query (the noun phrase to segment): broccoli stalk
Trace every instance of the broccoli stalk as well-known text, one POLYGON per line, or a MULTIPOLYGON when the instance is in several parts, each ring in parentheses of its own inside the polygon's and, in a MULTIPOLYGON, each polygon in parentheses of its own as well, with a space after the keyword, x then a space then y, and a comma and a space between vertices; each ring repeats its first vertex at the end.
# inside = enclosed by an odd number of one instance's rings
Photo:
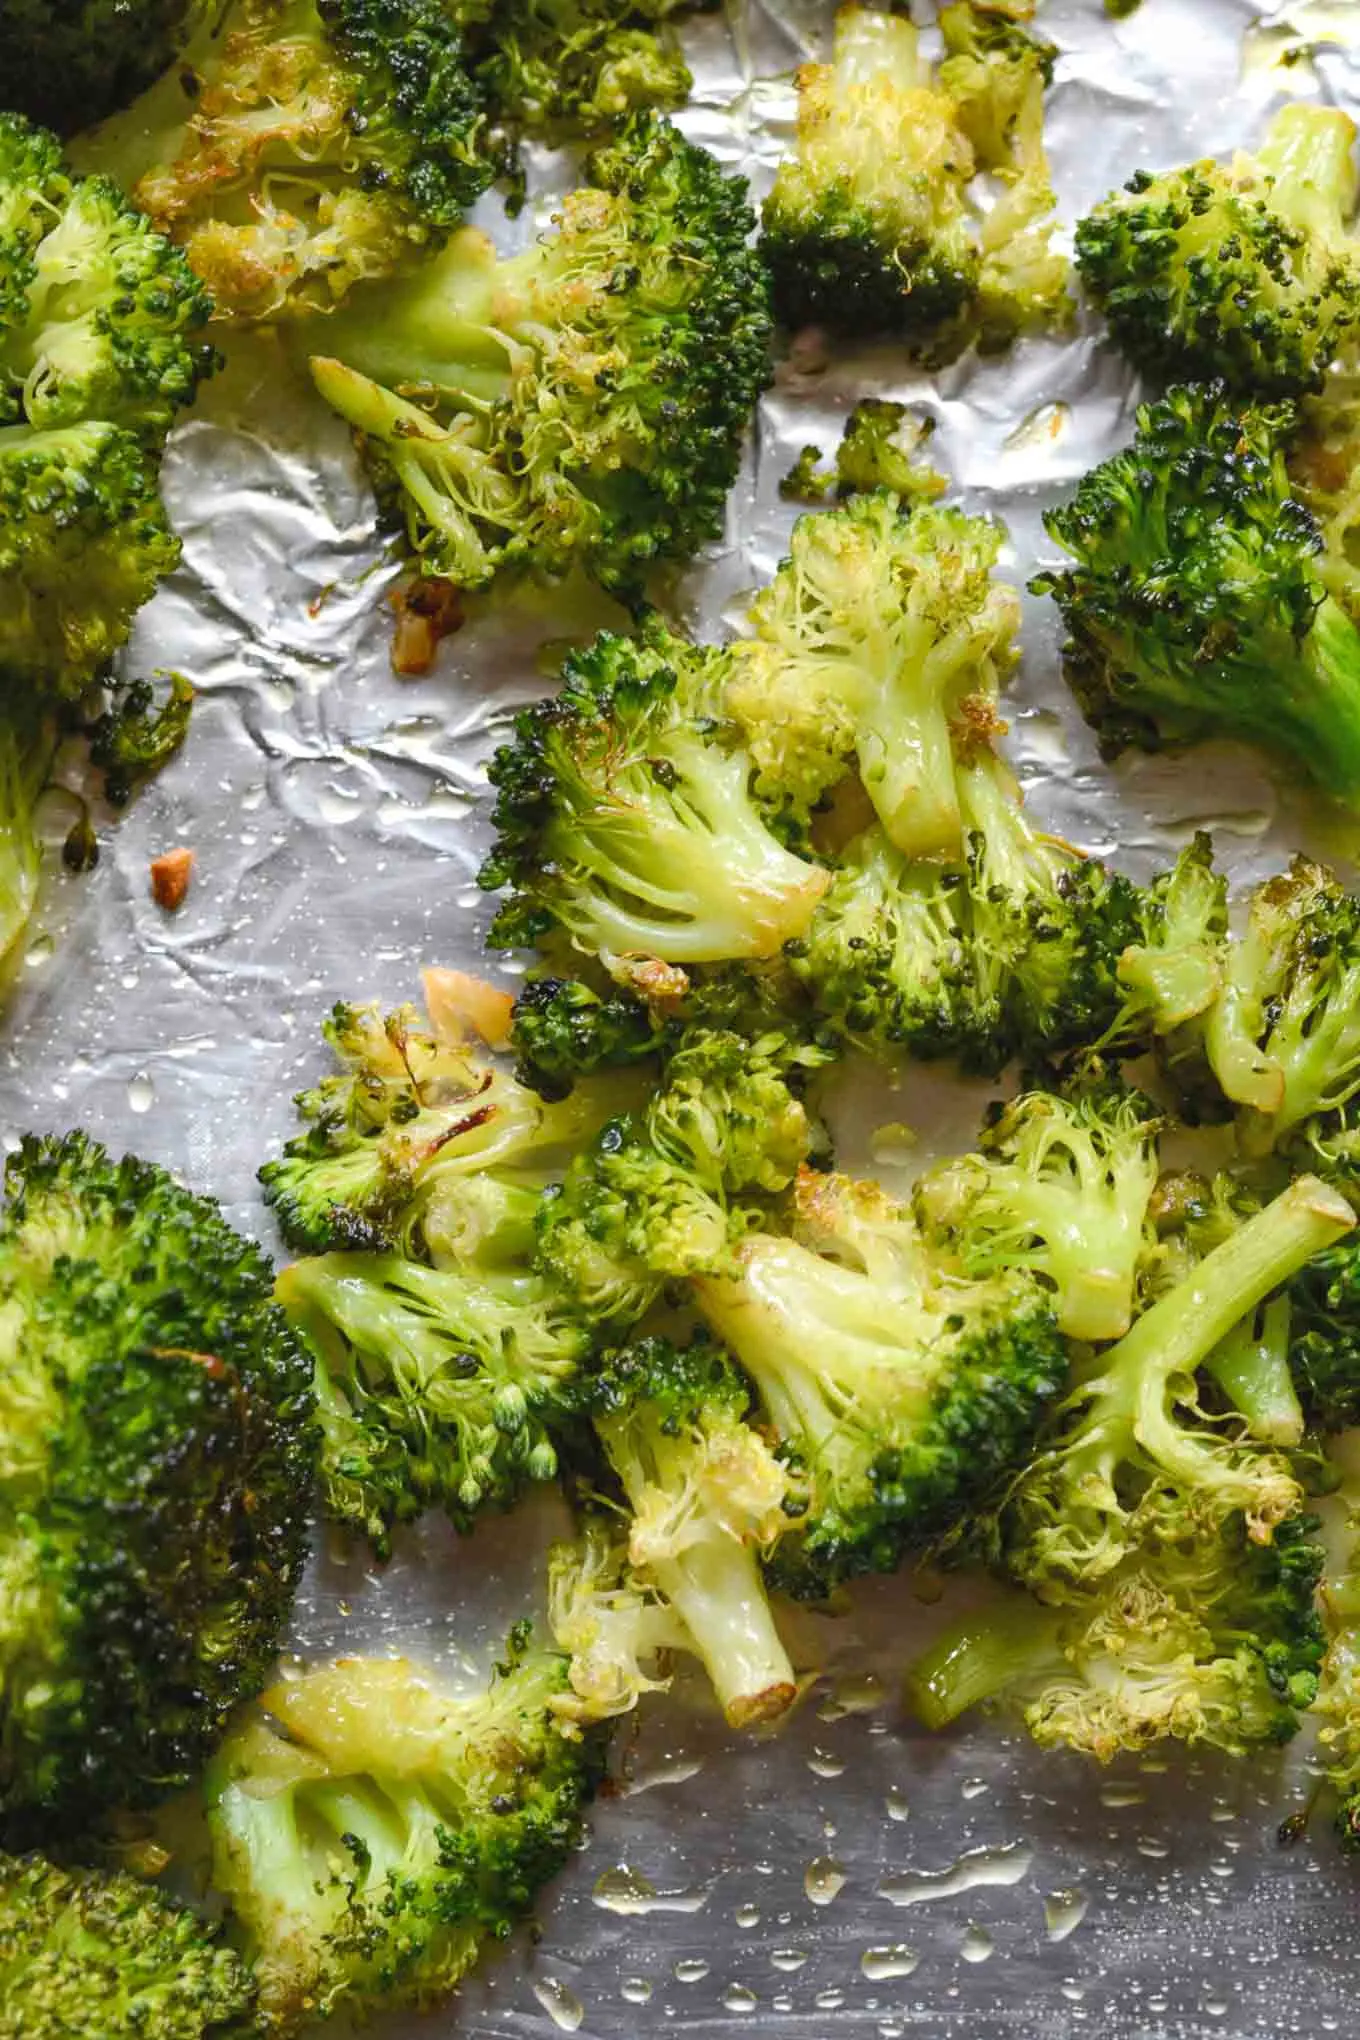
POLYGON ((1327 590, 1318 565, 1320 537, 1311 515, 1292 495, 1283 458, 1296 424, 1288 403, 1245 409, 1216 384, 1173 389, 1162 402, 1140 407, 1134 444, 1085 476, 1070 504, 1045 515, 1046 528, 1075 564, 1038 575, 1030 587, 1054 595, 1069 631, 1069 679, 1107 751, 1231 736, 1289 756, 1324 789, 1349 802, 1360 798, 1360 632, 1327 590))
POLYGON ((0 2034, 7 2040, 59 2040, 62 2034, 138 2035, 141 2040, 249 2040, 260 2032, 254 1986, 246 1965, 221 1939, 221 1930, 130 1875, 60 1869, 39 1856, 0 1856, 0 2034))
POLYGON ((793 1671, 778 1635, 760 1575, 758 1554, 771 1548, 788 1520, 783 1508, 792 1491, 788 1472, 747 1419, 751 1391, 721 1349, 702 1339, 683 1347, 653 1336, 610 1356, 591 1380, 590 1405, 599 1438, 631 1509, 628 1555, 635 1581, 652 1586, 674 1610, 704 1665, 729 1724, 740 1727, 775 1718, 789 1707, 797 1690, 793 1671))
POLYGON ((41 872, 42 847, 36 829, 36 807, 48 780, 58 744, 53 725, 36 717, 21 703, 8 703, 0 715, 0 972, 12 965, 20 955, 26 931, 37 904, 41 872))
POLYGON ((1076 260, 1081 279, 1131 360, 1158 377, 1216 378, 1256 399, 1320 389, 1326 370, 1360 323, 1360 264, 1349 228, 1358 189, 1353 157, 1355 126, 1345 114, 1322 106, 1292 103, 1277 112, 1255 157, 1239 153, 1229 165, 1208 161, 1161 174, 1141 172, 1076 227, 1076 260))
POLYGON ((484 1695, 449 1695, 407 1659, 352 1658, 276 1686, 237 1725, 210 1768, 206 1783, 215 1888, 228 1899, 246 1937, 271 2031, 287 2033, 314 2017, 428 2003, 458 1982, 488 1940, 502 1938, 531 1907, 539 1888, 561 1869, 579 1838, 582 1813, 602 1769, 599 1740, 558 1723, 559 1702, 568 1695, 565 1660, 517 1635, 484 1695))
POLYGON ((1066 1373, 1066 1355, 1041 1293, 1023 1272, 976 1284, 958 1278, 934 1260, 905 1213, 872 1184, 805 1173, 797 1184, 801 1239, 754 1233, 735 1249, 735 1274, 702 1276, 692 1284, 701 1312, 755 1383, 761 1409, 806 1494, 798 1520, 774 1553, 773 1576, 797 1594, 818 1595, 852 1573, 895 1569, 904 1551, 950 1529, 1023 1454, 1066 1373))
POLYGON ((311 364, 321 393, 361 435, 381 491, 399 506, 420 569, 474 589, 516 566, 556 577, 578 563, 620 597, 635 602, 655 561, 687 558, 720 531, 748 417, 769 376, 770 320, 765 279, 747 243, 751 221, 742 184, 663 122, 642 116, 587 163, 588 185, 563 199, 554 229, 521 254, 501 261, 484 237, 466 229, 437 258, 405 281, 353 296, 325 325, 325 354, 311 364))
POLYGON ((1252 1435, 1267 1444, 1287 1449, 1300 1445, 1306 1423, 1291 1367, 1291 1303, 1288 1293, 1271 1297, 1257 1311, 1250 1313, 1208 1354, 1203 1367, 1233 1409, 1244 1418, 1252 1435))

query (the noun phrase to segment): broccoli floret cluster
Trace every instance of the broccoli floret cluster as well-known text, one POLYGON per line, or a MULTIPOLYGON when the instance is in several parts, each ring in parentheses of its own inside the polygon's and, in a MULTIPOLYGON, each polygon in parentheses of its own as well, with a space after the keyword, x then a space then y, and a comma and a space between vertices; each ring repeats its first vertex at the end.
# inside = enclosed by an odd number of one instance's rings
POLYGON ((769 375, 770 314, 765 276, 748 242, 752 221, 743 184, 664 121, 645 114, 587 159, 585 184, 562 200, 553 228, 521 255, 500 259, 485 236, 467 229, 421 271, 384 289, 354 293, 314 341, 313 376, 323 396, 361 436, 381 495, 401 519, 420 569, 472 590, 517 567, 553 578, 578 565, 624 599, 636 600, 655 562, 685 559, 720 532, 747 422, 769 375))
POLYGON ((220 1734, 230 1709, 262 1686, 288 1618, 305 1551, 315 1452, 309 1367, 272 1296, 272 1272, 258 1250, 229 1228, 215 1205, 184 1190, 161 1170, 131 1158, 116 1162, 83 1135, 25 1140, 7 1166, 0 1249, 7 1361, 0 1389, 0 1567, 7 1585, 0 1614, 0 1832, 44 1839, 111 1806, 149 1804, 186 1781, 220 1734))
POLYGON ((780 483, 780 495, 789 500, 817 503, 888 488, 905 504, 931 501, 945 492, 948 481, 922 457, 936 422, 931 415, 885 399, 865 398, 855 405, 847 420, 830 469, 821 467, 821 452, 814 444, 804 447, 795 465, 780 483))
POLYGON ((202 0, 7 0, 0 21, 0 68, 6 104, 61 134, 70 134, 124 105, 175 58, 202 0))
POLYGON ((633 114, 648 109, 671 112, 686 102, 694 83, 671 26, 694 0, 526 0, 495 0, 487 7, 459 8, 459 14, 480 17, 466 23, 475 78, 493 120, 513 137, 527 136, 557 142, 608 133, 633 114))

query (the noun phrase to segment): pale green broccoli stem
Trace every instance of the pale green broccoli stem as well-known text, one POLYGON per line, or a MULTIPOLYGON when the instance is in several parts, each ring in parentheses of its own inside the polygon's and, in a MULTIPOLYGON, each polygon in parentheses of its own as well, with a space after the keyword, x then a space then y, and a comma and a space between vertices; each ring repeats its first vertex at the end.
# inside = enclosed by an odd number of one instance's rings
POLYGON ((1260 169, 1274 180, 1271 196, 1272 209, 1303 233, 1334 245, 1343 239, 1357 200, 1357 177, 1353 157, 1356 127, 1345 112, 1295 101, 1278 111, 1254 157, 1260 169))
POLYGON ((937 1730, 949 1725, 963 1713, 1018 1682, 1033 1679, 1060 1659, 1058 1635, 1062 1618, 1027 1597, 1013 1596, 949 1629, 913 1663, 906 1677, 907 1704, 926 1728, 937 1730))
POLYGON ((649 1559, 648 1572, 684 1623, 730 1725, 741 1727, 782 1715, 796 1696, 796 1677, 776 1627, 754 1552, 735 1538, 716 1531, 672 1559, 649 1559))
POLYGON ((467 1176, 460 1174, 445 1179, 436 1175, 418 1198, 410 1216, 437 1267, 445 1260, 455 1266, 474 1264, 496 1270, 527 1266, 532 1260, 536 1243, 536 1223, 542 1195, 541 1188, 483 1173, 467 1176))
POLYGON ((19 947, 37 902, 42 850, 34 826, 34 807, 46 782, 56 745, 49 735, 38 741, 26 740, 12 722, 0 722, 0 967, 12 959, 19 947))
POLYGON ((1230 949, 1219 995, 1208 1009, 1204 1027, 1205 1050, 1211 1069, 1227 1099, 1262 1112, 1275 1112, 1283 1096, 1283 1074, 1277 1062, 1257 1045, 1265 1027, 1265 999, 1278 983, 1281 961, 1278 950, 1252 918, 1240 943, 1230 949))
POLYGON ((1288 1361, 1290 1305, 1287 1295, 1273 1297, 1261 1311, 1247 1315, 1209 1355, 1203 1365, 1235 1410, 1246 1419, 1252 1435, 1271 1445, 1288 1449, 1299 1444, 1306 1425, 1288 1361))
POLYGON ((1239 1134, 1246 1154, 1266 1155, 1303 1121, 1346 1104, 1360 1085, 1360 964, 1351 963, 1319 997, 1305 967, 1271 1020, 1270 1053, 1283 1078, 1279 1102, 1270 1112, 1247 1111, 1241 1116, 1239 1134))
POLYGON ((905 15, 850 5, 842 7, 836 16, 832 59, 837 87, 851 90, 886 78, 902 90, 928 86, 931 70, 920 54, 919 32, 905 15))
POLYGON ((476 409, 507 395, 516 358, 526 341, 513 330, 524 314, 524 288, 549 271, 553 256, 552 243, 538 243, 521 255, 502 262, 488 238, 473 228, 454 235, 441 254, 405 279, 354 290, 341 308, 323 322, 327 354, 392 389, 411 392, 427 385, 476 409))
MULTIPOLYGON (((1205 1478, 1205 1447, 1168 1413, 1169 1385, 1178 1377, 1190 1379, 1241 1321, 1312 1258, 1354 1228, 1357 1216, 1345 1199, 1314 1176, 1301 1177, 1200 1262, 1190 1275, 1154 1303, 1118 1344, 1103 1355, 1102 1378, 1124 1404, 1139 1445, 1160 1468, 1191 1491, 1205 1478)), ((1244 1505, 1248 1505, 1254 1485, 1244 1477, 1244 1505)), ((1209 1474, 1223 1494, 1223 1474, 1209 1474)))

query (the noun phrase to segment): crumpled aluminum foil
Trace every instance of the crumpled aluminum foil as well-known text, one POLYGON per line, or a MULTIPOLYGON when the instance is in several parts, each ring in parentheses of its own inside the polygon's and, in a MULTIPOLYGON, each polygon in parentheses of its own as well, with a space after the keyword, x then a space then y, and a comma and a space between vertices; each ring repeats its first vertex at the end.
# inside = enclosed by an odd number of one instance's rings
MULTIPOLYGON (((688 1676, 619 1733, 620 1791, 597 1805, 590 1845, 541 1905, 542 1939, 515 1941, 439 2012, 386 2027, 396 2036, 644 2036, 971 2040, 1174 2040, 1360 2032, 1357 1891, 1325 1832, 1284 1852, 1275 1827, 1307 1795, 1307 1751, 1236 1765, 1171 1756, 1099 1770, 974 1722, 938 1739, 915 1733, 897 1703, 901 1668, 939 1619, 917 1581, 858 1590, 845 1617, 793 1616, 797 1658, 826 1672, 793 1719, 766 1740, 728 1735, 688 1676)), ((413 997, 423 962, 477 966, 490 908, 473 881, 486 836, 482 764, 513 705, 544 690, 535 647, 605 619, 599 604, 554 590, 479 613, 418 684, 391 676, 385 590, 394 578, 349 441, 269 334, 246 342, 173 441, 166 480, 185 564, 140 620, 129 670, 183 669, 201 693, 186 751, 102 838, 99 869, 71 879, 54 851, 70 817, 54 802, 52 884, 0 1045, 4 1135, 76 1125, 172 1166, 268 1238, 254 1171, 291 1128, 290 1095, 324 1066, 317 1025, 333 1000, 413 997), (169 917, 149 897, 148 860, 178 844, 198 855, 187 904, 169 917)), ((925 404, 939 422, 931 451, 967 505, 1005 519, 1017 582, 1045 552, 1039 513, 1129 433, 1135 382, 1091 329, 931 378, 905 373, 890 350, 781 382, 762 407, 755 451, 732 498, 727 543, 682 582, 684 620, 709 633, 777 563, 793 514, 776 485, 805 441, 832 447, 851 401, 874 392, 925 404)), ((1152 0, 1116 25, 1095 0, 1045 0, 1040 25, 1061 47, 1048 124, 1065 221, 1131 172, 1250 142, 1278 94, 1316 92, 1360 110, 1360 0, 1305 0, 1264 12, 1249 0, 1152 0)), ((1010 747, 1037 814, 1068 837, 1145 876, 1203 823, 1242 885, 1303 847, 1344 859, 1348 842, 1232 746, 1103 768, 1059 677, 1053 612, 1028 601, 1024 668, 1012 695, 1010 747)), ((430 1522, 381 1575, 338 1550, 319 1553, 296 1625, 299 1656, 400 1646, 471 1678, 538 1590, 540 1553, 561 1520, 549 1499, 462 1542, 430 1522)), ((792 126, 792 69, 829 31, 825 0, 739 0, 687 29, 698 85, 683 125, 764 191, 792 126)), ((972 1141, 979 1089, 918 1071, 896 1084, 866 1073, 842 1112, 849 1165, 874 1166, 873 1126, 907 1121, 928 1148, 972 1141)), ((534 183, 546 192, 564 167, 544 157, 534 183)))

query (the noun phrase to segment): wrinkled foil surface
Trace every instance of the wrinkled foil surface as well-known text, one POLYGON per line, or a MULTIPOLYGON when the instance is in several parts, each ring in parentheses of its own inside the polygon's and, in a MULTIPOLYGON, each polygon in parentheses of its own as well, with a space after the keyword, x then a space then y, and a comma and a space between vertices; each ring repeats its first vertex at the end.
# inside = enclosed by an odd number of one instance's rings
MULTIPOLYGON (((617 1791, 596 1806, 588 1845, 540 1906, 541 1938, 512 1941, 440 2011, 374 2028, 379 2035, 709 2039, 750 2032, 774 2040, 1004 2040, 1167 2040, 1360 2033, 1360 1892, 1324 1827, 1286 1851, 1275 1829, 1308 1799, 1309 1750, 1237 1765, 1171 1755, 1099 1769, 978 1722, 926 1738, 899 1706, 900 1669, 941 1619, 926 1583, 904 1579, 858 1590, 844 1616, 793 1614, 795 1657, 824 1673, 792 1719, 765 1740, 725 1732, 693 1677, 620 1728, 617 1791)), ((325 1067, 317 1026, 334 1000, 416 997, 422 963, 478 968, 490 906, 473 881, 486 840, 483 763, 513 707, 546 688, 538 646, 610 619, 591 599, 552 590, 479 611, 420 683, 392 677, 386 592, 397 577, 345 432, 321 407, 276 336, 246 342, 173 440, 165 479, 185 562, 140 620, 128 670, 182 669, 200 692, 187 748, 121 819, 98 816, 102 856, 92 875, 65 876, 56 851, 72 811, 54 800, 44 921, 10 1004, 0 1052, 0 1131, 87 1129, 176 1169, 275 1246, 254 1171, 291 1129, 291 1094, 325 1067), (148 860, 181 844, 197 853, 187 904, 168 916, 150 898, 148 860)), ((678 613, 699 634, 719 634, 742 596, 775 569, 794 513, 776 486, 804 442, 831 449, 852 401, 876 393, 923 403, 938 421, 931 451, 965 504, 1004 519, 1017 582, 1046 554, 1040 513, 1130 433, 1136 382, 1088 325, 1071 337, 920 377, 889 350, 779 377, 730 508, 727 540, 679 585, 678 613)), ((1045 0, 1039 25, 1062 48, 1047 121, 1065 222, 1131 173, 1249 144, 1282 94, 1320 95, 1360 111, 1360 0, 1307 0, 1265 12, 1247 0, 1149 0, 1118 24, 1093 0, 1045 0)), ((1024 664, 1010 701, 1010 749, 1034 809, 1050 827, 1143 878, 1202 824, 1240 887, 1306 848, 1344 860, 1348 845, 1305 793, 1280 789, 1256 758, 1227 746, 1103 767, 1060 678, 1054 613, 1027 597, 1024 664)), ((435 1522, 408 1539, 384 1574, 337 1548, 319 1551, 295 1626, 298 1658, 397 1647, 475 1680, 511 1621, 537 1598, 544 1543, 563 1526, 548 1498, 461 1543, 435 1522)), ((791 130, 794 65, 825 47, 825 0, 735 0, 685 31, 698 86, 682 124, 764 194, 791 130)), ((984 1092, 929 1071, 890 1081, 864 1071, 836 1114, 848 1165, 892 1171, 870 1130, 905 1121, 930 1149, 971 1144, 984 1092)), ((535 161, 535 190, 560 189, 563 163, 535 161)))

